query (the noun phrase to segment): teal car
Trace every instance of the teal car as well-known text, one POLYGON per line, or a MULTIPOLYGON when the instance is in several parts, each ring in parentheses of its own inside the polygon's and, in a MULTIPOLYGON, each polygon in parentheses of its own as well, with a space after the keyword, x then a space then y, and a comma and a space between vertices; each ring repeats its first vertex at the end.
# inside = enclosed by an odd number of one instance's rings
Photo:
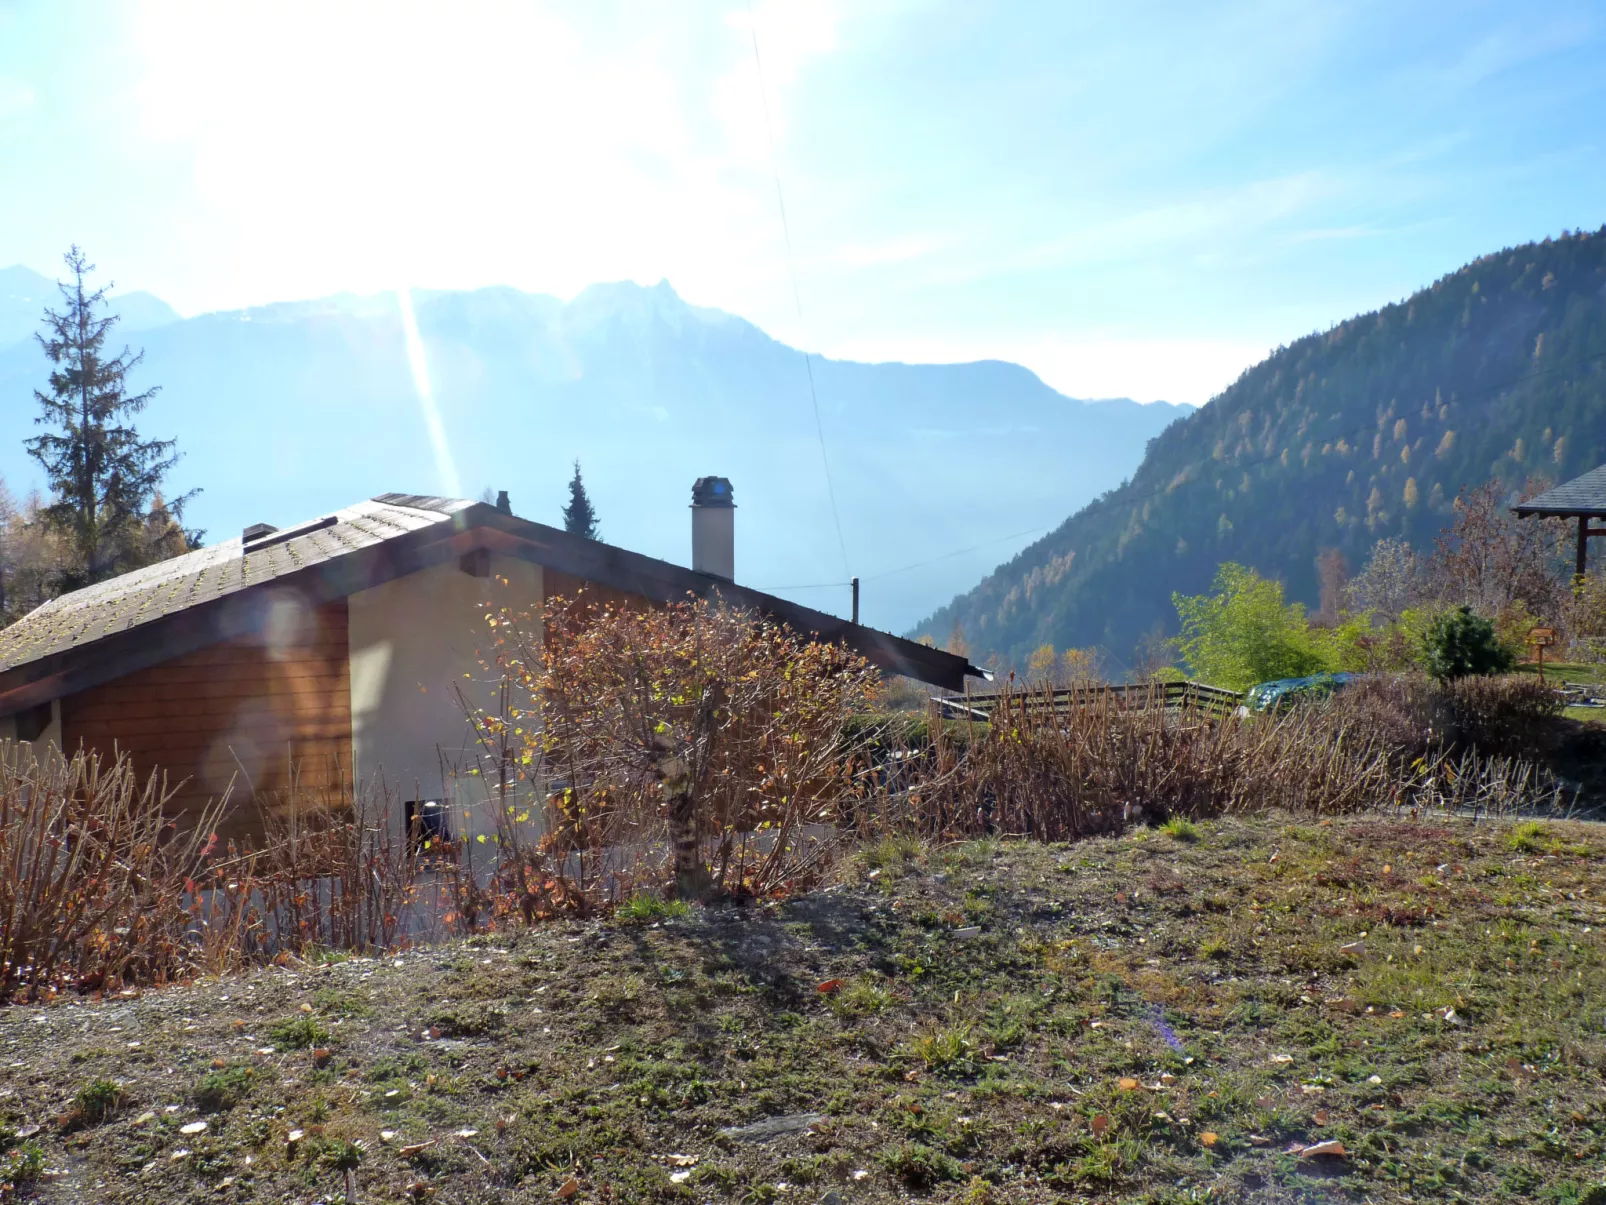
POLYGON ((1255 685, 1246 692, 1245 705, 1251 713, 1271 710, 1298 702, 1317 701, 1323 700, 1360 678, 1360 674, 1350 672, 1324 673, 1309 676, 1269 681, 1255 685))

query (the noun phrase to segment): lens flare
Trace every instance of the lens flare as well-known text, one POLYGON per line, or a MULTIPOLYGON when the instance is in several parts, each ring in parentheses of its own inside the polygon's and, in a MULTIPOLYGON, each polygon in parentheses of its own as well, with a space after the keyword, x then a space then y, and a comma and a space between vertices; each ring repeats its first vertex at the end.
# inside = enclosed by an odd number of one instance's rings
POLYGON ((432 445, 438 476, 445 495, 453 498, 461 496, 461 484, 431 385, 426 359, 409 288, 403 287, 397 293, 409 366, 427 431, 432 445))

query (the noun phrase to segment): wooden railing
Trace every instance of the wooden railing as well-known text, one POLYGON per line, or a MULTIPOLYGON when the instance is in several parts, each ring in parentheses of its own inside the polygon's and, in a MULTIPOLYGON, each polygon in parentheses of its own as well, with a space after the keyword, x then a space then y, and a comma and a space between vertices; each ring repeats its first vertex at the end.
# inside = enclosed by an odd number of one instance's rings
POLYGON ((1150 683, 1082 685, 1050 690, 1023 688, 933 698, 949 714, 957 718, 988 719, 1000 705, 1035 714, 1047 711, 1058 714, 1079 707, 1111 705, 1133 709, 1144 709, 1158 706, 1170 710, 1194 710, 1212 715, 1232 714, 1243 701, 1239 692, 1190 681, 1171 681, 1150 683))

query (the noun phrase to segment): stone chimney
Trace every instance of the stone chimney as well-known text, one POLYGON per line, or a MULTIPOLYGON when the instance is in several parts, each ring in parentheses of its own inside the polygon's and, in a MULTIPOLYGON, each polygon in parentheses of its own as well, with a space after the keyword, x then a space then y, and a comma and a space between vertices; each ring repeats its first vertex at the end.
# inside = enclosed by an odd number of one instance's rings
POLYGON ((692 505, 692 566, 693 570, 734 581, 734 504, 731 483, 724 477, 703 477, 694 482, 692 505))

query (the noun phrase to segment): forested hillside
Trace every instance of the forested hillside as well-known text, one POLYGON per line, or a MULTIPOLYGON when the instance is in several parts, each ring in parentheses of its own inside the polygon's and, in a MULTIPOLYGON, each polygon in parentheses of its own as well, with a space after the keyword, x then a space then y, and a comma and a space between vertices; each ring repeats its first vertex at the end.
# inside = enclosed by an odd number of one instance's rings
POLYGON ((1317 603, 1316 555, 1334 547, 1357 569, 1380 537, 1401 536, 1426 549, 1448 520, 1458 489, 1496 477, 1516 490, 1528 478, 1566 479, 1606 462, 1606 232, 1605 228, 1510 249, 1481 258, 1406 300, 1282 347, 1204 407, 1156 436, 1133 479, 1087 506, 918 627, 942 644, 961 632, 972 653, 1020 666, 1036 646, 1101 647, 1114 676, 1131 664, 1138 643, 1176 628, 1172 592, 1203 592, 1221 561, 1237 561, 1285 580, 1291 597, 1317 603))

